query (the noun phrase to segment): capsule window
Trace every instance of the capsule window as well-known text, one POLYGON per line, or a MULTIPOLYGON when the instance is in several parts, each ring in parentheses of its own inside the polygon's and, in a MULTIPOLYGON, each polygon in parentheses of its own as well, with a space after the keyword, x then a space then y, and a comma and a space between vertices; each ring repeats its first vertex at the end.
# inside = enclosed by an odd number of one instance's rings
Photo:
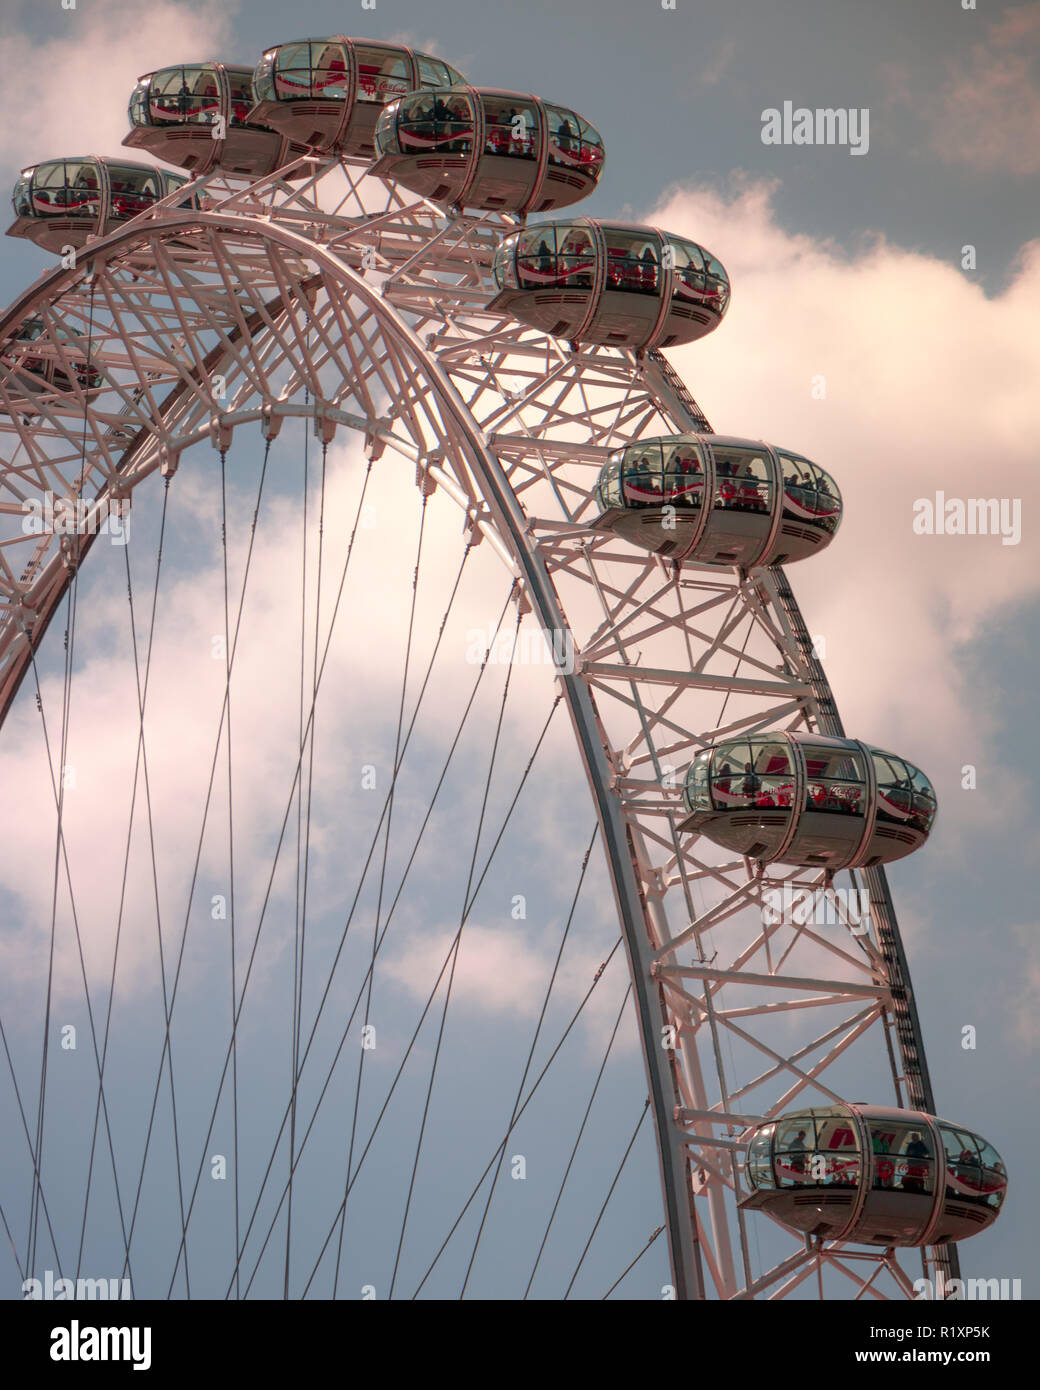
POLYGON ((252 106, 252 82, 250 73, 240 70, 228 70, 226 74, 229 86, 230 98, 229 125, 233 127, 241 127, 246 125, 246 118, 252 106))
POLYGON ((908 765, 913 791, 913 807, 910 823, 912 827, 926 833, 929 831, 934 821, 937 809, 937 801, 934 790, 926 776, 918 769, 908 765))
POLYGON ((484 99, 485 129, 484 152, 489 155, 533 159, 537 157, 538 114, 533 103, 516 100, 502 100, 495 98, 484 99))
POLYGON ((72 217, 97 218, 100 213, 100 196, 98 170, 92 161, 56 161, 37 166, 32 183, 33 211, 38 214, 72 217))
POLYGON ((17 217, 31 216, 33 211, 32 196, 32 177, 23 173, 15 185, 13 196, 14 211, 17 217))
POLYGON ((548 165, 560 167, 585 168, 598 162, 601 158, 602 147, 597 133, 572 111, 547 104, 545 108, 548 131, 548 165))
POLYGON ((618 455, 609 460, 601 472, 597 486, 597 494, 600 505, 604 510, 623 506, 621 488, 622 462, 618 455))
POLYGON ((767 457, 748 449, 732 449, 717 448, 713 450, 716 463, 716 480, 713 508, 729 511, 766 513, 770 512, 773 491, 767 457))
POLYGON ((788 745, 784 742, 755 737, 748 744, 750 770, 746 767, 739 781, 739 791, 744 804, 752 804, 765 809, 776 807, 790 808, 794 789, 794 778, 788 745))
POLYGON ((454 85, 452 72, 443 61, 426 55, 417 54, 416 58, 420 85, 427 88, 449 87, 454 85))
POLYGON ((841 515, 840 500, 836 485, 825 471, 802 457, 781 451, 779 455, 784 487, 783 511, 785 518, 806 522, 833 534, 839 524, 841 515))
POLYGON ((565 227, 561 226, 557 236, 560 282, 572 287, 592 289, 595 267, 595 251, 590 233, 584 226, 565 227))
POLYGON ((756 804, 762 788, 762 779, 755 769, 756 752, 747 740, 734 740, 717 746, 712 766, 712 799, 715 809, 724 810, 745 807, 756 804))
POLYGON ((886 1122, 873 1122, 870 1126, 874 1156, 873 1188, 921 1194, 934 1192, 935 1153, 930 1132, 910 1125, 886 1122))
POLYGON ((659 295, 661 287, 660 245, 656 237, 605 228, 604 233, 607 251, 606 289, 626 292, 659 295))
POLYGON ((858 1185, 861 1174, 861 1155, 857 1131, 846 1114, 821 1116, 818 1112, 816 1119, 817 1135, 817 1153, 814 1168, 819 1180, 834 1186, 845 1187, 858 1185))
POLYGON ((809 1176, 811 1158, 816 1146, 815 1128, 811 1114, 786 1118, 777 1124, 776 1136, 774 1146, 774 1171, 778 1187, 800 1186, 811 1180, 809 1176))
POLYGON ((563 233, 565 229, 558 229, 550 224, 526 229, 518 238, 516 256, 517 274, 520 286, 532 288, 555 283, 560 276, 557 252, 557 231, 563 233))
POLYGON ((699 754, 691 765, 685 781, 684 798, 690 812, 704 812, 713 810, 713 803, 709 781, 709 774, 712 755, 709 749, 699 754))
POLYGON ((756 1188, 771 1188, 775 1186, 772 1170, 771 1157, 772 1137, 775 1126, 769 1125, 758 1130, 749 1144, 746 1165, 746 1171, 749 1182, 756 1188))
POLYGON ((149 96, 150 84, 147 80, 139 83, 132 93, 128 106, 128 113, 131 125, 136 126, 144 126, 149 124, 149 96))
MULTIPOLYGON (((416 93, 397 102, 396 132, 398 149, 403 153, 413 153, 435 149, 441 153, 466 153, 472 148, 473 130, 473 113, 469 98, 463 94, 453 95, 437 92, 436 94, 416 93)), ((385 146, 383 135, 380 142, 385 146)))
POLYGON ((696 244, 673 237, 668 237, 673 257, 675 274, 673 280, 673 298, 703 300, 707 287, 703 252, 696 244))
POLYGON ((509 238, 498 245, 495 250, 493 261, 493 271, 496 283, 500 290, 509 290, 516 289, 519 283, 517 269, 517 247, 513 239, 509 238))
POLYGON ((727 307, 730 294, 728 276, 722 264, 708 253, 704 253, 705 257, 706 298, 715 312, 722 315, 727 307))
POLYGON ((984 1140, 978 1139, 982 1176, 980 1191, 987 1205, 999 1210, 1006 1193, 1007 1178, 1003 1162, 994 1148, 984 1140))
POLYGON ((152 76, 149 91, 148 115, 150 124, 214 124, 220 115, 220 91, 217 73, 213 68, 185 68, 163 69, 152 76))
POLYGON ((864 813, 864 790, 865 776, 862 758, 858 751, 841 748, 836 749, 812 744, 803 744, 802 749, 806 761, 807 781, 805 808, 810 811, 863 817, 864 813))
POLYGON ((152 171, 132 167, 110 164, 108 169, 110 183, 110 215, 117 220, 128 220, 151 207, 162 195, 160 181, 161 175, 158 169, 152 171))
POLYGON ((662 502, 663 468, 662 448, 659 442, 649 442, 644 445, 638 445, 626 451, 624 467, 624 498, 631 505, 660 506, 662 502))
POLYGON ((1001 1204, 1006 1186, 1006 1175, 995 1151, 972 1133, 941 1124, 939 1128, 946 1156, 946 1195, 962 1201, 997 1206, 1001 1204))
POLYGON ((700 508, 703 502, 705 479, 704 464, 699 447, 694 442, 682 442, 665 449, 662 488, 665 499, 673 505, 700 508))
POLYGON ((362 102, 383 104, 410 91, 412 87, 411 69, 407 55, 398 50, 372 46, 356 48, 358 68, 358 88, 357 99, 362 102))

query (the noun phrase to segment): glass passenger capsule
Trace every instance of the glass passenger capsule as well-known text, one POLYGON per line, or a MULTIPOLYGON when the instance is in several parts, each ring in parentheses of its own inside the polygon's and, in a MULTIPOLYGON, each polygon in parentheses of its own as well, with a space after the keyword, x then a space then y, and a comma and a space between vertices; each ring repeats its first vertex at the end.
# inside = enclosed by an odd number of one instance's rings
MULTIPOLYGON (((24 321, 0 351, 0 374, 5 394, 9 400, 17 400, 19 410, 32 414, 32 397, 46 398, 49 409, 81 408, 84 396, 89 400, 97 396, 103 384, 102 373, 89 365, 84 350, 72 341, 63 342, 63 360, 59 360, 52 345, 46 342, 45 325, 41 319, 34 317, 24 321)), ((59 336, 64 340, 69 339, 68 333, 59 328, 59 336)))
POLYGON ((373 134, 383 105, 418 89, 451 87, 466 81, 459 72, 441 60, 399 45, 335 36, 281 44, 265 52, 253 75, 254 106, 250 120, 258 121, 313 149, 369 158, 374 154, 373 134))
POLYGON ((500 292, 489 305, 553 336, 575 341, 644 349, 694 341, 719 326, 730 298, 729 280, 722 264, 700 246, 650 227, 609 224, 586 218, 571 222, 552 221, 531 225, 504 238, 495 252, 494 275, 500 292))
POLYGON ((789 1113, 754 1130, 748 1145, 745 1170, 750 1192, 739 1205, 766 1211, 790 1229, 813 1236, 879 1246, 916 1246, 961 1240, 994 1224, 1006 1195, 1007 1177, 1003 1162, 990 1144, 970 1131, 924 1112, 846 1103, 789 1113))
POLYGON ((154 156, 201 174, 217 167, 235 173, 258 177, 271 173, 305 151, 271 128, 246 122, 253 104, 252 68, 213 62, 164 68, 142 76, 131 97, 128 112, 132 129, 122 144, 146 150, 154 156))
POLYGON ((785 563, 809 556, 827 545, 841 524, 842 504, 836 483, 823 469, 794 453, 757 441, 713 435, 685 434, 642 439, 613 454, 602 470, 596 490, 601 512, 592 525, 655 553, 702 564, 750 567, 785 563))
POLYGON ((701 751, 687 770, 682 798, 688 814, 680 827, 758 861, 837 869, 891 862, 919 849, 930 833, 938 807, 933 789, 923 772, 902 759, 855 740, 830 738, 810 732, 769 731, 727 739, 701 751))
MULTIPOLYGON (((148 210, 159 200, 188 182, 187 178, 157 167, 92 156, 48 161, 23 169, 15 186, 12 199, 16 218, 7 235, 27 237, 46 249, 60 253, 65 245, 82 246, 90 236, 100 235, 148 210)), ((192 195, 186 195, 185 203, 192 203, 192 195)))
POLYGON ((437 201, 465 207, 523 213, 569 206, 593 192, 603 168, 602 137, 575 112, 523 94, 459 87, 414 93, 391 102, 382 110, 374 138, 379 158, 372 172, 392 177, 412 191, 437 201))

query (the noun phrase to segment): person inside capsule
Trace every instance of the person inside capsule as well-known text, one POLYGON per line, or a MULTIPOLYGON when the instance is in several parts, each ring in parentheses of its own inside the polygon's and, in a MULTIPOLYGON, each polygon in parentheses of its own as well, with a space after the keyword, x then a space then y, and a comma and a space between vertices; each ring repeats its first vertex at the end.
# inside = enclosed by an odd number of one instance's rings
POLYGON ((703 473, 700 460, 696 452, 689 445, 679 444, 673 448, 665 464, 664 496, 668 502, 680 506, 699 508, 702 502, 701 495, 704 485, 703 473))
POLYGON ((567 233, 561 246, 557 266, 559 273, 559 281, 571 287, 591 289, 593 285, 594 255, 593 245, 590 236, 584 228, 574 227, 567 233))
POLYGON ((548 163, 555 166, 577 168, 600 163, 603 157, 602 146, 597 132, 572 111, 546 104, 548 136, 548 163))
POLYGON ((751 746, 740 740, 726 745, 726 758, 711 778, 711 802, 715 809, 732 809, 753 804, 765 808, 777 806, 790 808, 793 778, 787 745, 782 742, 751 746), (744 773, 733 773, 729 756, 736 757, 744 773), (754 754, 754 760, 747 757, 748 752, 754 754))

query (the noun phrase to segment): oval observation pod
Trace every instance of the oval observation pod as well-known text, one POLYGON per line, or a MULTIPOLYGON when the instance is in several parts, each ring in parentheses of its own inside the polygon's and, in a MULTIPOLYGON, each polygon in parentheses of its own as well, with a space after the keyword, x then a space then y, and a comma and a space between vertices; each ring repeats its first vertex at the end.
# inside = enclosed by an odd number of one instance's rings
POLYGON ((739 1204, 745 1208, 765 1210, 791 1230, 813 1236, 881 1246, 916 1246, 962 1240, 994 1223, 1006 1195, 1007 1177, 1003 1162, 989 1143, 969 1131, 923 1112, 852 1104, 794 1111, 755 1129, 748 1144, 745 1170, 751 1192, 739 1204))
POLYGON ((103 375, 89 364, 86 351, 64 328, 59 328, 60 348, 52 341, 48 341, 43 320, 34 317, 25 320, 0 348, 0 370, 5 396, 14 403, 7 408, 27 414, 36 413, 38 406, 45 404, 48 410, 82 410, 84 401, 95 399, 103 384, 103 375))
POLYGON ((321 151, 335 151, 354 157, 373 157, 375 124, 385 104, 421 88, 442 88, 464 83, 462 75, 440 59, 398 45, 334 36, 281 44, 268 49, 253 73, 253 108, 249 120, 265 124, 306 147, 321 151))
POLYGON ((494 274, 500 292, 489 305, 553 336, 575 341, 644 349, 694 341, 719 326, 730 297, 729 280, 720 262, 699 246, 650 227, 602 223, 590 218, 569 222, 544 222, 507 235, 495 253, 494 274))
POLYGON ((641 439, 612 455, 600 474, 596 492, 601 512, 592 524, 595 529, 612 533, 640 547, 676 560, 744 568, 785 563, 806 557, 825 547, 838 529, 842 514, 841 498, 834 480, 822 469, 799 456, 758 441, 712 435, 685 434, 641 439))
POLYGON ((386 105, 374 132, 378 159, 371 172, 395 179, 412 191, 437 201, 464 207, 525 213, 569 206, 593 192, 603 168, 603 148, 601 136, 575 112, 524 94, 461 87, 413 93, 386 105))
POLYGON ((687 770, 682 798, 688 814, 679 828, 699 834, 724 847, 752 859, 833 870, 892 862, 918 849, 928 837, 937 809, 934 791, 923 773, 902 759, 855 740, 829 738, 810 732, 768 731, 730 738, 701 751, 687 770))
MULTIPOLYGON (((41 246, 60 254, 67 245, 82 247, 89 237, 101 234, 149 209, 162 198, 187 184, 187 178, 153 166, 91 156, 69 159, 46 161, 23 170, 15 186, 12 198, 16 219, 6 234, 29 238, 41 246)), ((192 194, 185 197, 184 205, 194 205, 192 194)))
POLYGON ((246 122, 253 104, 252 68, 213 62, 163 68, 140 78, 127 108, 132 128, 122 143, 129 147, 145 149, 154 156, 201 174, 218 167, 228 172, 258 177, 271 173, 307 150, 269 127, 246 122))

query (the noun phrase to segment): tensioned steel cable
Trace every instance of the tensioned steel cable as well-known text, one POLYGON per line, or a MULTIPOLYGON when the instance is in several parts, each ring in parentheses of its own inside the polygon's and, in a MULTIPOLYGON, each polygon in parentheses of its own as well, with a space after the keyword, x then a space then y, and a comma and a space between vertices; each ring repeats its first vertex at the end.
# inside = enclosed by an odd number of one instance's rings
MULTIPOLYGON (((460 936, 470 911, 476 900, 534 763, 562 697, 557 696, 546 720, 488 857, 456 937, 460 936)), ((419 1033, 426 1015, 439 988, 439 982, 448 964, 446 957, 425 1008, 379 1114, 357 1167, 351 1188, 356 1181, 361 1167, 375 1137, 419 1033)), ((339 1218, 338 1209, 308 1281, 308 1289, 320 1265, 339 1218)), ((455 942, 449 949, 449 958, 455 946, 455 942)))
MULTIPOLYGON (((388 862, 395 788, 399 767, 405 705, 418 594, 418 586, 428 505, 428 495, 425 489, 422 493, 421 511, 401 685, 393 761, 394 772, 390 787, 373 931, 371 960, 367 982, 363 1023, 363 1036, 367 1035, 369 1023, 380 923, 388 862)), ((362 1047, 359 1052, 358 1073, 355 1091, 347 1159, 344 1198, 349 1190, 365 1057, 368 1049, 362 1047)), ((339 1230, 332 1299, 337 1298, 346 1210, 345 1201, 339 1230)))
MULTIPOLYGON (((138 1212, 165 1061, 170 1044, 170 1029, 183 955, 187 924, 186 917, 173 985, 165 1015, 164 1041, 154 1090, 130 1227, 128 1242, 132 1242, 138 1212)), ((231 666, 233 666, 254 548, 256 528, 267 470, 270 445, 268 438, 253 517, 239 601, 234 641, 231 654, 231 666)), ((205 810, 207 811, 218 759, 224 713, 223 709, 212 760, 205 810)), ((196 852, 191 891, 193 895, 199 868, 205 823, 204 810, 203 826, 196 852)), ((225 709, 228 698, 228 690, 226 685, 224 699, 225 709)), ((123 1274, 127 1272, 128 1264, 124 1263, 123 1274)))
MULTIPOLYGON (((231 1016, 233 1021, 237 996, 236 975, 234 837, 233 794, 232 722, 228 561, 226 448, 221 448, 220 454, 221 510, 225 667, 225 676, 227 696, 226 725, 228 811, 228 902, 231 984, 231 1016)), ((238 1248, 240 1206, 239 1185, 239 1124, 237 1045, 232 1050, 232 1091, 235 1248, 238 1248)), ((168 1055, 172 1060, 172 1044, 168 1055)), ((185 1267, 187 1273, 188 1260, 186 1254, 185 1267)), ((181 1169, 178 1155, 178 1174, 181 1169)))
MULTIPOLYGON (((395 911, 428 824, 431 818, 456 750, 472 709, 487 667, 487 656, 478 671, 466 706, 445 759, 437 782, 428 804, 426 812, 407 862, 393 902, 381 932, 376 954, 383 944, 395 911)), ((318 1024, 331 988, 332 979, 350 927, 378 839, 383 818, 386 814, 389 802, 388 792, 376 831, 373 836, 355 895, 326 986, 301 1064, 301 1075, 317 1030, 318 1024)), ((352 1022, 366 988, 368 978, 373 966, 370 965, 356 997, 355 1002, 342 1033, 338 1047, 329 1068, 315 1107, 310 1123, 299 1152, 300 1157, 315 1122, 340 1056, 347 1039, 352 1022)), ((442 623, 438 637, 416 705, 414 709, 402 750, 402 759, 410 741, 437 653, 439 649, 447 619, 447 615, 442 623)), ((263 1252, 266 1248, 285 1197, 284 1188, 276 1212, 270 1224, 250 1279, 250 1287, 257 1272, 263 1252)), ((494 641, 511 600, 511 594, 507 596, 494 631, 492 642, 494 641)), ((257 1212, 271 1164, 269 1163, 268 1170, 254 1209, 254 1219, 257 1212)), ((452 597, 453 602, 469 548, 467 548, 452 597)), ((276 1151, 283 1130, 288 1110, 287 1108, 275 1144, 276 1151)))
POLYGON ((632 988, 630 981, 626 990, 602 1061, 593 1085, 548 1221, 521 1301, 527 1300, 547 1243, 574 1163, 617 1035, 632 988))
POLYGON ((607 1300, 613 1292, 627 1276, 643 1256, 651 1247, 664 1230, 665 1226, 658 1226, 644 1246, 602 1297, 601 1301, 607 1300))
MULTIPOLYGON (((292 990, 293 994, 291 1037, 291 1076, 297 1075, 302 994, 303 958, 305 927, 301 919, 301 863, 303 824, 303 787, 301 778, 297 788, 296 885, 292 990)), ((302 497, 300 663, 298 738, 301 749, 305 746, 304 719, 305 699, 307 574, 309 482, 309 434, 306 415, 302 418, 303 438, 303 480, 302 497)), ((291 1181, 295 1148, 296 1112, 296 1090, 293 1086, 290 1121, 289 1160, 290 1183, 287 1212, 285 1257, 283 1278, 284 1298, 289 1299, 289 1285, 293 1194, 291 1181)), ((317 625, 315 636, 314 678, 317 672, 317 625)), ((304 388, 305 409, 310 403, 309 387, 304 388)), ((311 725, 311 768, 313 768, 313 719, 311 725)), ((236 1257, 240 1247, 238 1233, 236 1229, 236 1257)), ((312 686, 312 702, 316 697, 316 686, 312 686)), ((324 500, 324 453, 322 487, 324 500)))
MULTIPOLYGON (((71 706, 71 687, 74 655, 79 569, 77 556, 70 587, 68 624, 66 628, 64 681, 57 798, 57 817, 48 973, 38 1106, 37 1131, 26 1262, 26 1270, 31 1275, 35 1262, 39 1215, 39 1187, 42 1171, 51 1012, 53 997, 53 979, 59 871, 64 856, 67 874, 69 869, 63 830, 64 799, 71 706)), ((86 446, 89 411, 90 362, 92 354, 96 276, 92 267, 86 276, 89 286, 86 368, 84 376, 83 411, 80 446, 80 474, 76 489, 77 500, 82 496, 87 471, 86 446)), ((96 1037, 72 887, 71 876, 69 872, 69 891, 83 973, 85 996, 96 1062, 98 1058, 96 1037)), ((42 715, 42 700, 37 673, 37 688, 42 715)))
POLYGON ((510 689, 522 615, 518 609, 507 671, 489 760, 466 885, 463 896, 462 918, 451 948, 451 964, 425 1098, 402 1222, 395 1257, 388 1299, 393 1297, 428 1117, 453 988, 463 930, 468 914, 468 905, 501 735, 502 727, 510 689))
MULTIPOLYGON (((15 1096, 30 1158, 35 1166, 35 1154, 27 1117, 17 1080, 2 1018, 0 1018, 0 1037, 11 1078, 15 1096)), ((59 1274, 62 1267, 62 1262, 59 1253, 41 1178, 40 1183, 41 1203, 55 1261, 59 1274)), ((23 1273, 21 1260, 16 1255, 16 1261, 20 1273, 23 1273)))
MULTIPOLYGON (((539 1039, 586 875, 591 855, 598 833, 598 822, 594 822, 589 842, 584 854, 579 875, 550 977, 514 1101, 507 1134, 507 1139, 516 1124, 518 1111, 539 1039)), ((459 1298, 463 1300, 485 1227, 498 1180, 505 1157, 505 1149, 503 1145, 491 1183, 467 1266, 465 1276, 459 1298)))
MULTIPOLYGON (((250 981, 263 926, 269 904, 275 876, 297 788, 301 775, 304 753, 304 746, 301 742, 287 802, 281 825, 258 922, 251 949, 231 1035, 233 1041, 236 1036, 247 989, 250 981)), ((330 648, 347 575, 358 524, 371 471, 371 460, 366 474, 354 527, 344 563, 329 630, 315 684, 315 696, 309 711, 307 729, 313 717, 317 696, 330 648)), ((231 1056, 231 1043, 229 1043, 226 1053, 214 1103, 203 1145, 203 1151, 196 1174, 188 1210, 188 1221, 193 1210, 206 1157, 206 1151, 215 1121, 231 1056)), ((178 963, 178 974, 175 980, 174 994, 179 978, 180 965, 183 955, 191 904, 196 884, 205 824, 205 814, 196 857, 195 868, 189 895, 188 910, 181 942, 181 954, 178 963)), ((171 1292, 184 1248, 184 1242, 182 1238, 178 1251, 170 1286, 171 1292)), ((206 808, 207 812, 216 763, 217 753, 216 748, 210 778, 210 790, 207 794, 206 808)))
POLYGON ((647 1098, 639 1119, 619 1164, 607 1194, 602 1205, 564 1296, 564 1301, 568 1298, 618 1182, 621 1176, 650 1106, 649 1098, 647 1098))
MULTIPOLYGON (((372 838, 362 872, 318 1008, 308 1041, 300 1065, 300 1074, 306 1065, 317 1029, 332 987, 332 983, 361 894, 367 874, 378 840, 383 818, 387 812, 390 796, 388 792, 378 824, 372 838)), ((456 734, 432 797, 422 826, 379 940, 381 946, 420 842, 423 831, 435 804, 483 676, 486 662, 477 675, 462 722, 456 734)), ((452 610, 472 547, 466 547, 427 668, 412 715, 401 753, 401 760, 407 750, 441 644, 448 619, 452 610)), ((289 1113, 289 1106, 287 1103, 283 1116, 244 1240, 248 1240, 277 1152, 289 1113)), ((345 1043, 348 1031, 364 993, 368 977, 366 973, 345 1028, 335 1057, 319 1096, 319 1105, 327 1089, 340 1052, 345 1043)), ((496 636, 509 604, 507 597, 495 629, 496 636)), ((264 1242, 265 1249, 274 1226, 273 1220, 264 1242)), ((400 770, 400 763, 395 769, 391 789, 400 770)), ((285 1197, 285 1188, 279 1203, 279 1213, 285 1197)))
MULTIPOLYGON (((98 1126, 103 1097, 103 1079, 107 1058, 115 991, 115 985, 126 898, 134 814, 136 806, 138 783, 145 755, 144 716, 150 677, 168 506, 169 482, 165 479, 145 662, 144 680, 142 684, 138 652, 129 537, 124 538, 124 557, 126 570, 131 644, 133 648, 139 720, 138 738, 122 876, 102 1051, 98 1099, 95 1109, 84 1209, 76 1271, 78 1279, 82 1261, 98 1126)), ((133 1294, 133 1274, 129 1254, 129 1240, 117 1185, 117 1196, 124 1243, 125 1265, 133 1294)), ((154 882, 157 876, 146 763, 145 781, 154 882)), ((161 980, 165 1005, 165 974, 160 926, 158 933, 161 980)))
MULTIPOLYGON (((623 942, 620 936, 615 942, 556 1044, 517 1113, 517 1121, 522 1116, 572 1031, 603 976, 607 967, 623 942)), ((448 1245, 495 1163, 500 1152, 508 1141, 508 1133, 495 1150, 473 1188, 470 1195, 435 1255, 412 1296, 413 1301, 417 1297, 448 1245)))
POLYGON ((18 1253, 6 1216, 4 1212, 2 1203, 0 1203, 0 1221, 3 1225, 5 1233, 13 1255, 18 1272, 19 1278, 21 1284, 25 1283, 23 1268, 18 1253))

